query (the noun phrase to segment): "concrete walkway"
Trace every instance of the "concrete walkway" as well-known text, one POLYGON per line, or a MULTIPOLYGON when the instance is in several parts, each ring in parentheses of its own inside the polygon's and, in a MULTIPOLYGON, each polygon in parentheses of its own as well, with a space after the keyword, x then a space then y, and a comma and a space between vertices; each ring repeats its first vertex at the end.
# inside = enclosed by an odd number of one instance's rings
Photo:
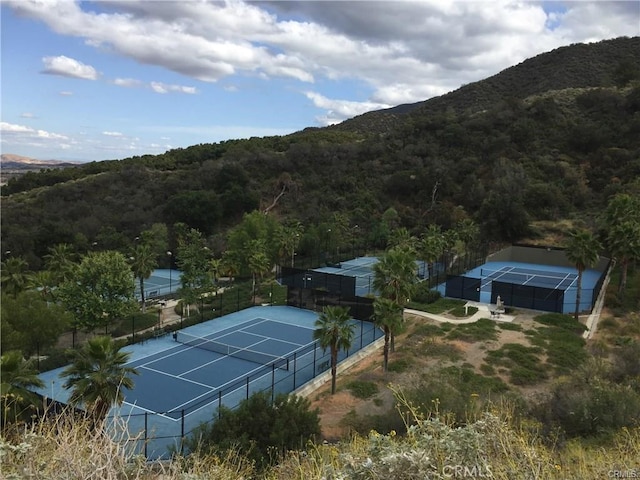
POLYGON ((478 311, 472 316, 464 318, 452 318, 413 309, 404 309, 405 313, 427 318, 440 322, 445 323, 462 324, 473 323, 483 318, 504 322, 511 322, 516 318, 513 316, 503 314, 493 315, 491 314, 490 305, 480 303, 471 301, 468 301, 465 306, 478 308, 478 311))

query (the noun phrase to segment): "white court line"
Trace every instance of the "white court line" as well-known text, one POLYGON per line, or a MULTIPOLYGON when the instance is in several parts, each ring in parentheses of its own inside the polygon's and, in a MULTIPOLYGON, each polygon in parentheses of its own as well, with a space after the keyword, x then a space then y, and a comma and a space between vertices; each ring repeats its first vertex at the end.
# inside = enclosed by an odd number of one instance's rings
POLYGON ((148 367, 143 367, 144 369, 157 373, 173 378, 177 379, 198 385, 204 387, 211 389, 216 388, 216 387, 211 385, 205 384, 178 376, 168 373, 164 371, 148 367))
POLYGON ((514 268, 517 268, 512 266, 510 267, 502 267, 501 269, 493 273, 499 273, 501 274, 496 277, 489 277, 488 281, 483 285, 481 284, 480 288, 481 290, 491 284, 491 282, 498 279, 506 274, 511 273, 514 268), (509 270, 504 270, 505 268, 509 268, 509 270))
MULTIPOLYGON (((554 289, 560 289, 560 285, 571 275, 571 273, 567 273, 564 278, 561 279, 554 289)), ((575 282, 575 279, 574 280, 575 282)))

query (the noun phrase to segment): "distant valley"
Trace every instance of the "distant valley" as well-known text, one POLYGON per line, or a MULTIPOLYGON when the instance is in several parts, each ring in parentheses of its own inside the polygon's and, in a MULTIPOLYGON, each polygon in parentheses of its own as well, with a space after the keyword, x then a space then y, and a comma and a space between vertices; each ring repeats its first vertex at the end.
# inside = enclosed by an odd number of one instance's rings
POLYGON ((54 160, 40 160, 13 154, 0 154, 0 185, 5 185, 12 178, 20 176, 28 172, 38 172, 45 169, 52 169, 65 168, 77 166, 81 162, 77 162, 54 160))

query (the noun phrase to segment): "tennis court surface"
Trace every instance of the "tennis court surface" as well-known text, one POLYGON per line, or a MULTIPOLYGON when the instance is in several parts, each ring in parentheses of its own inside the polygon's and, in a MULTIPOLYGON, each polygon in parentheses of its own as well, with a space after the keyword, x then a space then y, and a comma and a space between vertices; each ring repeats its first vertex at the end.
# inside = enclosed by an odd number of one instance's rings
MULTIPOLYGON (((467 272, 461 276, 450 276, 446 283, 437 288, 448 297, 463 298, 493 305, 499 295, 507 307, 519 307, 552 312, 573 313, 576 307, 578 273, 575 267, 556 265, 548 265, 509 261, 500 261, 496 262, 488 262, 467 272)), ((594 297, 602 272, 594 269, 588 269, 583 272, 580 307, 580 311, 587 311, 591 309, 594 297)))
MULTIPOLYGON (((262 306, 250 308, 186 328, 180 331, 123 348, 131 354, 128 366, 135 368, 139 374, 133 376, 134 389, 123 391, 125 400, 122 406, 112 409, 109 416, 115 436, 129 438, 127 446, 151 459, 166 458, 172 449, 181 450, 183 439, 202 423, 215 421, 217 410, 222 406, 233 409, 254 393, 268 391, 274 398, 277 393, 291 393, 330 368, 330 352, 319 347, 312 337, 318 316, 316 312, 285 306, 262 306)), ((352 319, 354 335, 352 346, 347 352, 341 351, 338 360, 342 361, 382 337, 383 333, 370 322, 352 319)), ((62 403, 67 403, 69 392, 61 387, 65 381, 59 376, 63 367, 40 375, 45 385, 37 393, 62 403)))

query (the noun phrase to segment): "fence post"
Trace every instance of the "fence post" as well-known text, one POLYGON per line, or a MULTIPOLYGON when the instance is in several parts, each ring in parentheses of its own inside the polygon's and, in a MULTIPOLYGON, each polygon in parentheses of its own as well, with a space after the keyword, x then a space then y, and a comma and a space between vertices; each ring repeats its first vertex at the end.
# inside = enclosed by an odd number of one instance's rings
POLYGON ((144 412, 144 454, 145 458, 148 458, 148 412, 144 412))
POLYGON ((182 456, 184 452, 185 427, 185 411, 183 408, 181 411, 181 435, 180 452, 182 456))
POLYGON ((275 363, 272 363, 272 373, 271 378, 272 376, 271 383, 271 404, 273 405, 275 397, 275 363))
POLYGON ((293 390, 297 389, 296 388, 296 378, 297 358, 297 352, 294 352, 293 357, 293 390))

